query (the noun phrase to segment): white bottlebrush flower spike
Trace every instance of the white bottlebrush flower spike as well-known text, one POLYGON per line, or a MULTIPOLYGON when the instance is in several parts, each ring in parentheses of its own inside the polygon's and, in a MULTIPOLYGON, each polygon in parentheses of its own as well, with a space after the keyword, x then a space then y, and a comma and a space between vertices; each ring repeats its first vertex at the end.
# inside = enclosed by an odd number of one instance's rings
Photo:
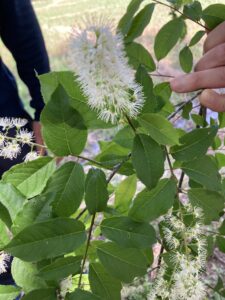
POLYGON ((185 214, 189 214, 195 217, 195 224, 188 226, 183 222, 182 212, 179 212, 176 216, 171 214, 165 218, 165 226, 162 228, 166 245, 170 251, 170 262, 173 266, 173 272, 169 281, 164 278, 167 270, 166 262, 162 261, 161 267, 151 291, 148 297, 148 300, 159 299, 165 300, 169 299, 174 300, 200 300, 204 299, 206 293, 204 284, 201 280, 201 276, 206 264, 207 252, 207 245, 205 236, 203 234, 203 227, 202 223, 203 213, 201 209, 197 207, 193 207, 189 204, 184 206, 185 214), (196 255, 192 255, 188 248, 188 245, 195 243, 197 251, 196 255), (178 240, 175 236, 179 236, 179 240, 178 240), (181 251, 184 246, 185 251, 181 251))
POLYGON ((0 274, 2 274, 6 272, 7 270, 7 263, 9 262, 10 258, 10 256, 2 251, 0 251, 0 274))
POLYGON ((135 82, 134 71, 129 67, 127 59, 125 55, 122 35, 118 33, 113 33, 111 26, 102 24, 89 26, 82 30, 76 30, 73 35, 71 61, 73 69, 78 78, 84 93, 87 97, 89 106, 98 112, 99 118, 107 122, 116 123, 126 115, 132 118, 136 116, 143 105, 143 96, 141 86, 135 82))

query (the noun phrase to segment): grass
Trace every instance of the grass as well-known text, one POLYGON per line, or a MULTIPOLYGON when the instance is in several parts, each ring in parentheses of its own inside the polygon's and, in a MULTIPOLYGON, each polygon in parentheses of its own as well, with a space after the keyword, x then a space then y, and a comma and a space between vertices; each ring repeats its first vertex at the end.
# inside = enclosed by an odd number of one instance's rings
MULTIPOLYGON (((70 35, 71 29, 78 24, 86 19, 93 17, 103 16, 115 22, 123 15, 130 0, 48 0, 37 0, 32 2, 40 23, 45 40, 50 59, 52 70, 57 70, 68 69, 68 59, 70 35)), ((168 18, 168 9, 164 7, 158 6, 155 11, 151 23, 146 30, 141 42, 145 44, 153 54, 153 47, 152 47, 155 35, 161 26, 165 23, 168 18)), ((0 43, 1 54, 5 62, 16 75, 18 80, 20 93, 23 99, 28 99, 27 89, 19 79, 16 70, 15 62, 9 52, 0 43)), ((175 50, 165 61, 166 65, 171 65, 176 67, 177 56, 175 50)), ((201 0, 203 7, 216 3, 223 3, 223 0, 201 0)), ((187 39, 187 41, 198 28, 199 27, 191 23, 187 39)), ((196 60, 200 56, 201 52, 198 47, 195 51, 196 60)), ((151 2, 145 0, 143 4, 151 2)), ((25 102, 26 106, 28 106, 27 100, 25 102)))

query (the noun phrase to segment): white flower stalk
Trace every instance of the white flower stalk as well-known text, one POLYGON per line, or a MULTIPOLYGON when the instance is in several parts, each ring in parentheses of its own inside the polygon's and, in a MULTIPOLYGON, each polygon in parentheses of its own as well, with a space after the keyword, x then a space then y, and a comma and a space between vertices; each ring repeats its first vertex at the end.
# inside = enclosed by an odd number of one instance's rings
POLYGON ((10 118, 4 117, 5 118, 0 118, 0 128, 1 126, 3 130, 5 130, 13 127, 12 120, 10 118))
POLYGON ((28 144, 33 141, 34 136, 33 133, 34 132, 28 132, 28 130, 21 129, 18 133, 17 132, 16 138, 19 139, 20 142, 22 142, 22 144, 28 144))
POLYGON ((39 158, 39 156, 37 152, 36 151, 32 151, 28 153, 25 157, 24 161, 27 162, 35 160, 38 158, 39 158))
POLYGON ((107 25, 95 25, 84 28, 84 30, 74 32, 72 46, 72 66, 84 92, 88 99, 88 103, 90 107, 98 112, 98 117, 106 122, 116 123, 120 120, 123 119, 125 115, 132 118, 136 117, 143 105, 143 99, 142 88, 135 81, 133 70, 129 67, 127 59, 125 55, 122 35, 113 32, 111 27, 107 25))
POLYGON ((157 299, 159 296, 163 300, 169 299, 174 300, 200 300, 204 299, 206 293, 204 284, 201 280, 201 276, 206 264, 207 252, 206 248, 207 244, 202 230, 203 224, 202 220, 203 216, 201 208, 193 207, 190 204, 184 207, 185 211, 184 214, 191 214, 194 218, 194 224, 189 226, 184 223, 182 217, 182 212, 178 213, 179 218, 173 215, 167 216, 165 219, 165 227, 163 227, 163 231, 165 242, 171 252, 170 252, 170 263, 173 267, 173 271, 169 280, 166 280, 164 276, 167 270, 166 264, 162 259, 162 265, 148 300, 157 299), (192 254, 189 248, 188 249, 189 244, 196 244, 196 255, 192 254))
POLYGON ((5 158, 8 158, 12 160, 13 159, 17 157, 21 152, 21 148, 19 144, 18 144, 15 140, 11 142, 7 142, 3 148, 1 149, 0 154, 2 156, 5 158))
POLYGON ((1 251, 0 254, 0 274, 4 274, 3 273, 7 272, 7 263, 9 262, 10 258, 11 257, 7 254, 1 251))
POLYGON ((28 120, 20 118, 13 118, 12 121, 13 127, 14 125, 17 129, 21 129, 20 128, 25 126, 28 122, 28 120))

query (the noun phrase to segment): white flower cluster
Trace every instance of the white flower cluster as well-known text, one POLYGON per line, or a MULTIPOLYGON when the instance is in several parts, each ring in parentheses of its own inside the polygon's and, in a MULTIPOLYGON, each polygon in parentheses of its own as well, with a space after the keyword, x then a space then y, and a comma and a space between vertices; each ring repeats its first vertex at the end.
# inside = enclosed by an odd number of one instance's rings
POLYGON ((185 214, 189 214, 193 217, 194 221, 191 226, 187 226, 183 221, 181 214, 176 216, 172 215, 165 217, 165 227, 163 227, 163 232, 166 246, 170 253, 170 262, 173 267, 173 270, 170 279, 166 278, 169 268, 165 262, 162 262, 161 267, 156 279, 153 289, 149 295, 148 300, 158 299, 157 297, 162 297, 159 299, 183 300, 200 300, 205 298, 205 287, 200 278, 205 267, 207 254, 206 247, 206 240, 202 231, 202 219, 203 215, 201 209, 196 207, 193 208, 190 204, 185 206, 185 214), (189 247, 190 244, 195 245, 196 249, 196 254, 192 253, 189 247))
POLYGON ((2 274, 6 272, 7 272, 7 263, 9 262, 10 258, 10 256, 2 251, 0 251, 0 274, 2 274))
POLYGON ((71 63, 80 83, 84 93, 87 97, 89 106, 98 112, 98 117, 106 122, 117 123, 126 116, 133 118, 138 114, 144 103, 142 89, 140 85, 135 82, 134 72, 129 66, 124 50, 123 37, 118 33, 114 34, 111 26, 101 24, 86 27, 84 30, 78 30, 74 31, 72 45, 71 63))
MULTIPOLYGON (((28 131, 28 130, 21 128, 26 125, 28 121, 26 119, 16 118, 8 118, 4 117, 6 118, 0 118, 0 125, 1 129, 0 136, 0 156, 4 157, 5 158, 11 159, 11 160, 15 158, 21 153, 22 147, 23 145, 27 144, 31 144, 34 138, 33 133, 28 131), (11 128, 15 128, 15 136, 13 137, 8 136, 8 133, 11 128)), ((38 155, 36 151, 31 151, 25 157, 25 162, 36 159, 38 155)))

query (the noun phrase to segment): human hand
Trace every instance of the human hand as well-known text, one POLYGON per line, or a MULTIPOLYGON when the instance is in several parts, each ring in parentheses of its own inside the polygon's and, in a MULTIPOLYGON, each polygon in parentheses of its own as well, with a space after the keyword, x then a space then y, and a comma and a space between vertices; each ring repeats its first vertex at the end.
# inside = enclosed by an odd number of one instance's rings
MULTIPOLYGON (((44 142, 42 136, 41 130, 41 126, 40 122, 36 121, 33 121, 32 123, 32 127, 34 134, 35 138, 35 142, 40 145, 44 145, 44 142)), ((39 148, 37 145, 37 151, 38 151, 40 155, 44 155, 45 153, 45 152, 44 148, 39 146, 39 148)))
POLYGON ((183 93, 190 92, 201 89, 205 89, 200 96, 200 101, 202 105, 207 107, 214 111, 221 112, 225 112, 225 95, 221 95, 212 90, 216 88, 225 88, 225 22, 224 22, 210 32, 207 37, 204 44, 204 53, 203 57, 199 60, 195 67, 195 72, 177 77, 170 82, 172 90, 178 93, 183 93))

